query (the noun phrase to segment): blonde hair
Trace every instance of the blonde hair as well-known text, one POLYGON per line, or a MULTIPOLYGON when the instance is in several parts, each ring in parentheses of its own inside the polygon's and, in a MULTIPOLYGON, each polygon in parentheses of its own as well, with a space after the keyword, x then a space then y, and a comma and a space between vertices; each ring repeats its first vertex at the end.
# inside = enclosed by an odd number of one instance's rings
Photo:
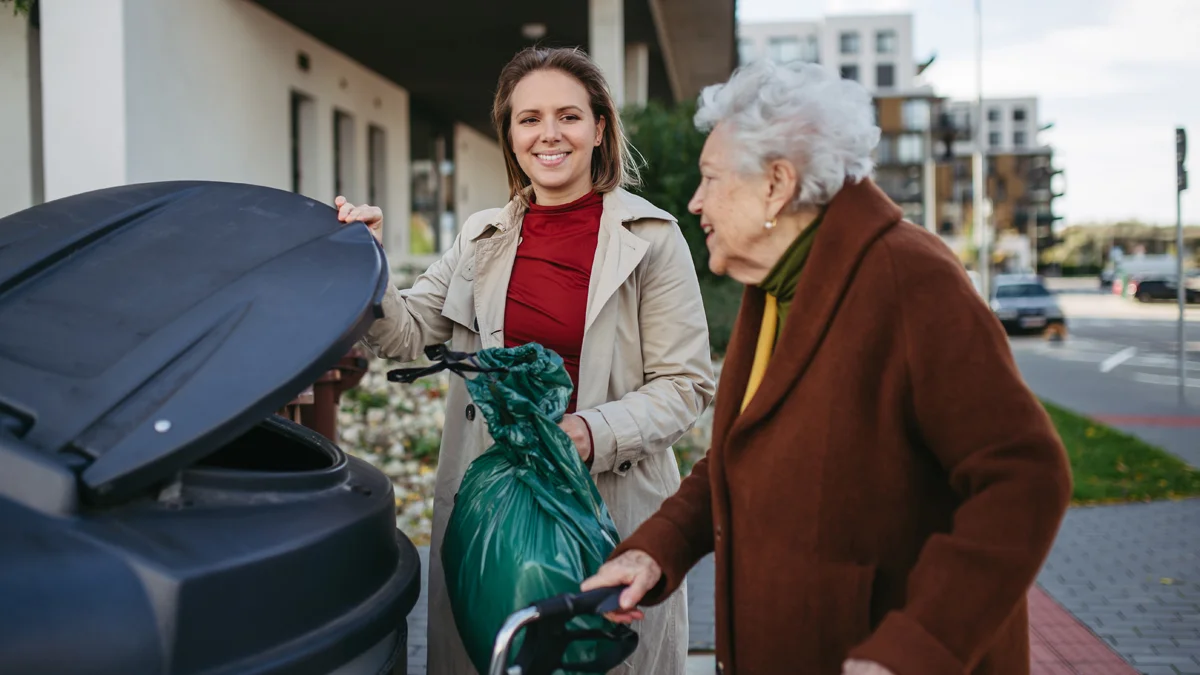
POLYGON ((511 145, 512 108, 511 101, 512 94, 518 83, 534 71, 556 70, 575 78, 586 89, 594 118, 598 120, 602 117, 606 120, 601 142, 592 155, 591 174, 594 190, 602 194, 619 188, 639 185, 640 178, 632 147, 624 132, 614 99, 600 68, 579 48, 548 48, 530 47, 519 52, 503 69, 500 76, 492 112, 493 123, 500 143, 503 148, 511 197, 524 200, 524 189, 532 183, 521 168, 511 145))

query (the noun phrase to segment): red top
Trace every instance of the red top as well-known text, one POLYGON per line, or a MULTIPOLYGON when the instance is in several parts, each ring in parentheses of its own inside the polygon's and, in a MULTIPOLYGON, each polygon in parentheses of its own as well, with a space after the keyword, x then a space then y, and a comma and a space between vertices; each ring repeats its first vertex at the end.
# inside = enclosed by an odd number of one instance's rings
POLYGON ((582 344, 590 278, 595 254, 603 203, 602 196, 593 192, 569 204, 546 206, 531 204, 523 220, 521 236, 508 290, 505 311, 505 348, 536 342, 560 355, 574 386, 567 412, 576 410, 580 354, 582 344))

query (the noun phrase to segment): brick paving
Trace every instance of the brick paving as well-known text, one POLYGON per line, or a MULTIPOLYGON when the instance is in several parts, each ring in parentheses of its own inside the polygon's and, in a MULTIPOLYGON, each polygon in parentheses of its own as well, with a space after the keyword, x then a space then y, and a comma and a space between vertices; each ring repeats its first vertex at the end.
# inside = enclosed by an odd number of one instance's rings
MULTIPOLYGON (((1200 499, 1176 502, 1079 508, 1069 510, 1057 541, 1029 597, 1031 625, 1031 659, 1034 675, 1200 675, 1200 499)), ((690 649, 694 652, 709 652, 714 648, 713 568, 711 555, 700 562, 689 574, 690 649)), ((409 621, 409 675, 425 675, 425 588, 409 621)), ((428 549, 420 548, 424 567, 428 549)))
POLYGON ((1030 650, 1032 675, 1136 675, 1137 671, 1101 641, 1087 628, 1059 605, 1039 587, 1035 586, 1028 594, 1030 621, 1030 650))
POLYGON ((1200 500, 1092 507, 1071 509, 1044 568, 1037 582, 1059 603, 1144 675, 1200 675, 1200 500))

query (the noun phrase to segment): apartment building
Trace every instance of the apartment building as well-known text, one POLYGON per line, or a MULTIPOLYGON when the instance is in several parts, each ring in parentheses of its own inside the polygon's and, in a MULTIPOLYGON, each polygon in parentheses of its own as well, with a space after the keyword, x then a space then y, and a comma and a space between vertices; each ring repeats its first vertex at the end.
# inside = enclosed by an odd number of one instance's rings
POLYGON ((860 82, 871 92, 880 94, 908 92, 919 88, 919 65, 914 61, 913 28, 912 15, 863 15, 859 16, 831 16, 818 21, 767 23, 743 23, 738 26, 738 50, 740 62, 747 63, 759 58, 768 58, 781 62, 800 60, 826 65, 845 78, 860 82))
MULTIPOLYGON (((811 21, 739 24, 737 31, 739 63, 765 58, 780 62, 799 60, 819 64, 864 85, 874 96, 881 139, 875 153, 877 183, 903 210, 906 218, 937 233, 967 261, 982 239, 973 226, 972 154, 976 146, 975 101, 953 101, 939 95, 921 76, 933 59, 921 62, 915 57, 912 14, 833 16, 811 21)), ((1053 149, 1039 141, 1040 123, 1036 97, 985 99, 983 119, 987 161, 987 216, 999 265, 1015 268, 1030 268, 1038 250, 1051 243, 1054 221, 1052 179, 1062 172, 1053 166, 1053 149)))
POLYGON ((937 180, 938 209, 938 232, 961 243, 962 249, 980 244, 980 236, 973 228, 973 165, 971 157, 980 135, 974 120, 982 116, 982 139, 985 147, 988 219, 997 256, 995 262, 1003 269, 1024 270, 1032 268, 1039 251, 1054 243, 1053 224, 1061 218, 1054 211, 1054 201, 1062 195, 1055 191, 1056 178, 1064 172, 1054 164, 1054 149, 1040 140, 1039 135, 1043 128, 1039 115, 1038 100, 1034 97, 984 99, 980 116, 976 101, 949 101, 945 104, 943 120, 945 129, 956 134, 943 145, 937 180))

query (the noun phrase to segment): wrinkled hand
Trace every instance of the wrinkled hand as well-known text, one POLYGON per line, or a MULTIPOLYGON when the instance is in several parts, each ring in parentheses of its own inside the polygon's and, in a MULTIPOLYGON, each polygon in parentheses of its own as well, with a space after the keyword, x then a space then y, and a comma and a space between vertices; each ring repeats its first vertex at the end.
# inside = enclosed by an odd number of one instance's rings
POLYGON ((644 619, 644 613, 636 608, 647 592, 657 585, 662 576, 661 568, 646 552, 639 550, 630 550, 601 566, 595 575, 585 580, 581 586, 582 591, 615 586, 629 586, 619 597, 620 610, 606 614, 605 617, 612 622, 625 624, 644 619))
POLYGON ((558 426, 565 431, 575 445, 581 459, 585 462, 591 460, 593 449, 589 429, 585 421, 577 415, 566 414, 558 426))
POLYGON ((360 221, 367 225, 374 237, 382 244, 382 231, 383 217, 382 210, 378 207, 367 205, 356 206, 348 202, 345 197, 338 195, 333 204, 338 210, 338 218, 340 222, 349 223, 360 221))
POLYGON ((894 675, 890 670, 872 661, 852 660, 847 660, 843 665, 842 675, 894 675))

